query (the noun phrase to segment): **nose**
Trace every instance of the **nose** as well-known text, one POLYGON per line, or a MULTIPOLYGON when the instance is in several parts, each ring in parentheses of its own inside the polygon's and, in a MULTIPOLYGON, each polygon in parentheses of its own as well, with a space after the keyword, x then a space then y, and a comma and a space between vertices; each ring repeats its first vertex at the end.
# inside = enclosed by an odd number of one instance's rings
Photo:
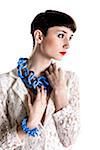
POLYGON ((70 48, 70 45, 68 40, 63 46, 64 49, 66 49, 70 48))
POLYGON ((64 40, 64 43, 63 48, 66 49, 70 48, 70 43, 69 45, 70 40, 69 42, 68 38, 67 36, 64 40))

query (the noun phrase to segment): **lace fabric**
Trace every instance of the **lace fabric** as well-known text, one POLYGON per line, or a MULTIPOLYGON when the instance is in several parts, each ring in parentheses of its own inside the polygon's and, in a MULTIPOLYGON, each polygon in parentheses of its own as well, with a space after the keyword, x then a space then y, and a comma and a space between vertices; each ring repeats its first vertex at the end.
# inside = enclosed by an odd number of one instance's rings
POLYGON ((41 132, 40 136, 36 137, 32 137, 26 136, 26 138, 21 141, 18 136, 16 128, 17 124, 20 124, 22 120, 27 114, 27 106, 24 97, 27 93, 27 90, 25 86, 21 80, 17 75, 17 69, 14 70, 8 73, 0 75, 0 150, 30 150, 34 149, 37 150, 70 150, 79 133, 80 124, 79 109, 80 111, 79 100, 79 90, 78 79, 74 72, 66 71, 66 78, 68 79, 66 92, 68 93, 69 103, 67 106, 55 113, 55 107, 53 101, 53 97, 50 97, 48 103, 46 111, 44 124, 43 126, 40 122, 39 129, 41 132))

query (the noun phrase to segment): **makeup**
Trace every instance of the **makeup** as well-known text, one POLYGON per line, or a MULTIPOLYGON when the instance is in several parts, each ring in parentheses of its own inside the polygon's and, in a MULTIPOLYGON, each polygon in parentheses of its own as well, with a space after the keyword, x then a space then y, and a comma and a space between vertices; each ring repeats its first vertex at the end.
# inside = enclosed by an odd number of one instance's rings
POLYGON ((67 53, 65 52, 60 52, 60 54, 65 55, 67 53))

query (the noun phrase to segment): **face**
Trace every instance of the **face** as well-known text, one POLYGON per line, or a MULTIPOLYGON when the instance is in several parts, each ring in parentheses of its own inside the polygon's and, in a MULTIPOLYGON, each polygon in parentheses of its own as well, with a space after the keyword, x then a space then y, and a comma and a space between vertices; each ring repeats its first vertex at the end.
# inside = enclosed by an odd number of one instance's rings
POLYGON ((67 55, 67 49, 69 48, 71 39, 72 39, 73 33, 74 32, 70 29, 66 27, 60 26, 62 27, 56 26, 54 27, 52 27, 48 29, 48 33, 47 34, 43 39, 42 43, 41 44, 41 51, 43 55, 49 59, 52 59, 61 60, 66 53, 67 55))

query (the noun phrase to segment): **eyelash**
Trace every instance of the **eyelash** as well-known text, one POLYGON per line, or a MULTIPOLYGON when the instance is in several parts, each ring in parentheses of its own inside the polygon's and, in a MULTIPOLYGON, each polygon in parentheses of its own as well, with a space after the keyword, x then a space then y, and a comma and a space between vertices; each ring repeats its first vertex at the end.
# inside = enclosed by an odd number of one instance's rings
MULTIPOLYGON (((63 35, 65 34, 62 33, 58 34, 58 36, 59 38, 63 38, 65 36, 63 35)), ((72 38, 72 35, 69 39, 69 42, 72 38)))
POLYGON ((71 40, 73 38, 71 37, 68 39, 71 40))
POLYGON ((65 35, 61 33, 59 34, 58 35, 59 38, 63 38, 64 36, 65 35))

